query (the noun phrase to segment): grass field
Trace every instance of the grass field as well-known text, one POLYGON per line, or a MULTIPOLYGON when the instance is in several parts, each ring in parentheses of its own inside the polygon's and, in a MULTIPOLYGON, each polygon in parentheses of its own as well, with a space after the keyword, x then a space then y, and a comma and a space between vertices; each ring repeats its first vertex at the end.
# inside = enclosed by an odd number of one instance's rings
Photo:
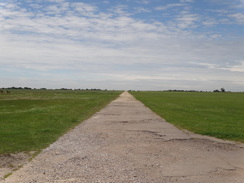
POLYGON ((218 138, 239 141, 244 143, 244 93, 237 93, 221 92, 217 93, 207 92, 129 92, 132 94, 155 112, 161 116, 169 122, 175 125, 180 128, 186 129, 193 132, 205 135, 213 136, 218 138))
POLYGON ((10 93, 0 93, 0 154, 27 151, 37 151, 48 146, 51 143, 63 134, 104 107, 112 100, 118 97, 121 92, 117 91, 100 91, 58 90, 10 90, 10 93))

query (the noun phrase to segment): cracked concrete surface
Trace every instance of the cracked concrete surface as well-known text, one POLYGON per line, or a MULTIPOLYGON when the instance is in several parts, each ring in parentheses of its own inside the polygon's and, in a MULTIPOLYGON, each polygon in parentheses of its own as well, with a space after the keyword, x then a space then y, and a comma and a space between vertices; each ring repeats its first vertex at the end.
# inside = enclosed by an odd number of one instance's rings
POLYGON ((111 103, 105 108, 78 126, 73 130, 66 134, 41 153, 32 161, 17 171, 1 183, 57 183, 106 182, 127 183, 131 182, 146 183, 150 182, 155 183, 173 183, 177 182, 184 183, 244 183, 244 145, 212 138, 202 136, 179 130, 152 112, 141 103, 133 98, 129 93, 124 92, 119 98, 111 103))

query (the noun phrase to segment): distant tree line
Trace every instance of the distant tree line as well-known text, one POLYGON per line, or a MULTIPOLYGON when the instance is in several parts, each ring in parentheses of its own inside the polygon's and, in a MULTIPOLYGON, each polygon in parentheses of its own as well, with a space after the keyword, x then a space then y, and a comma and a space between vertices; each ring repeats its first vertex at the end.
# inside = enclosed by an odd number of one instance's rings
MULTIPOLYGON (((20 90, 33 90, 31 89, 38 90, 49 90, 46 88, 39 88, 39 89, 27 87, 16 87, 12 86, 14 87, 1 88, 0 93, 1 93, 5 92, 3 90, 19 89, 20 90)), ((194 90, 184 90, 170 89, 168 90, 164 90, 162 91, 177 92, 210 92, 208 91, 204 91, 200 90, 202 91, 194 90)), ((95 91, 101 91, 102 89, 93 88, 89 89, 88 88, 84 89, 75 89, 65 88, 61 88, 59 89, 55 89, 58 90, 80 90, 95 91)), ((213 90, 213 92, 226 92, 225 88, 221 88, 220 90, 218 89, 213 90)), ((131 91, 141 91, 139 90, 128 90, 131 91)), ((104 89, 104 91, 107 91, 107 89, 104 89)))
MULTIPOLYGON (((27 87, 16 87, 12 86, 14 87, 9 87, 3 88, 5 87, 0 88, 3 89, 1 91, 5 90, 9 90, 13 89, 17 90, 15 89, 20 90, 33 90, 31 89, 36 90, 49 90, 46 88, 39 88, 39 89, 27 87)), ((90 90, 97 91, 101 91, 102 89, 98 89, 94 88, 90 89, 86 88, 87 89, 75 89, 65 88, 62 88, 58 89, 55 90, 90 90)), ((105 89, 103 90, 107 91, 107 89, 105 89)))
MULTIPOLYGON (((195 90, 180 90, 174 89, 170 89, 168 90, 164 90, 162 91, 175 92, 211 92, 209 91, 205 91, 199 90, 201 91, 195 90)), ((220 90, 216 89, 212 91, 214 92, 226 92, 225 88, 221 88, 220 90)), ((139 90, 127 90, 130 91, 141 91, 139 90)), ((229 90, 228 92, 230 92, 229 90)))
POLYGON ((174 89, 174 90, 169 89, 171 90, 167 90, 165 91, 178 92, 206 92, 208 91, 204 91, 190 90, 178 90, 174 89))
POLYGON ((219 89, 221 90, 215 89, 217 90, 213 90, 213 92, 225 92, 225 89, 223 88, 219 89))
POLYGON ((4 87, 1 89, 33 89, 29 87, 10 87, 4 88, 4 87))
MULTIPOLYGON (((210 92, 208 91, 204 91, 190 90, 180 90, 174 89, 171 89, 167 90, 163 90, 161 91, 175 92, 210 92)), ((140 92, 142 90, 127 90, 130 91, 136 91, 140 92)))

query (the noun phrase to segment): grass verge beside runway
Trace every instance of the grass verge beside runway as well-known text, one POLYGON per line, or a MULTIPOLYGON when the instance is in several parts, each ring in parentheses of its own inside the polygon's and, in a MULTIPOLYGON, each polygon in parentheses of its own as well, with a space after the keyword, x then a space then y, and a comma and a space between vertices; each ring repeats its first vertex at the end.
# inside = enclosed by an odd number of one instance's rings
POLYGON ((217 137, 218 138, 244 142, 244 93, 216 92, 159 92, 150 91, 146 92, 129 92, 135 97, 142 102, 152 110, 161 116, 169 122, 180 128, 186 129, 195 133, 217 137))
POLYGON ((10 93, 0 93, 0 154, 13 153, 27 151, 37 151, 46 147, 51 143, 55 141, 63 134, 104 107, 111 101, 118 97, 121 92, 119 91, 92 91, 70 90, 10 90, 10 93))

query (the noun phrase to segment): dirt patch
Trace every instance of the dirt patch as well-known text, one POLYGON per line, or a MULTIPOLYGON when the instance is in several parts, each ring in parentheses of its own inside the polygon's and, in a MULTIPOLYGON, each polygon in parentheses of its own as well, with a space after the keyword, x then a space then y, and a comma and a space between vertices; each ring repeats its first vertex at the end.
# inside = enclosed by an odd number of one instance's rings
POLYGON ((0 180, 4 179, 5 176, 9 175, 21 167, 25 164, 29 162, 29 161, 33 156, 35 152, 30 152, 28 153, 24 152, 20 152, 22 153, 8 154, 4 154, 0 155, 0 180))
POLYGON ((216 150, 233 151, 243 150, 244 148, 242 147, 238 147, 238 146, 234 144, 224 143, 213 141, 208 139, 204 139, 192 138, 190 139, 174 139, 166 141, 167 142, 175 143, 176 145, 180 143, 182 146, 183 144, 187 145, 191 144, 191 146, 194 146, 199 148, 203 150, 209 150, 207 151, 213 150, 211 151, 216 150))

